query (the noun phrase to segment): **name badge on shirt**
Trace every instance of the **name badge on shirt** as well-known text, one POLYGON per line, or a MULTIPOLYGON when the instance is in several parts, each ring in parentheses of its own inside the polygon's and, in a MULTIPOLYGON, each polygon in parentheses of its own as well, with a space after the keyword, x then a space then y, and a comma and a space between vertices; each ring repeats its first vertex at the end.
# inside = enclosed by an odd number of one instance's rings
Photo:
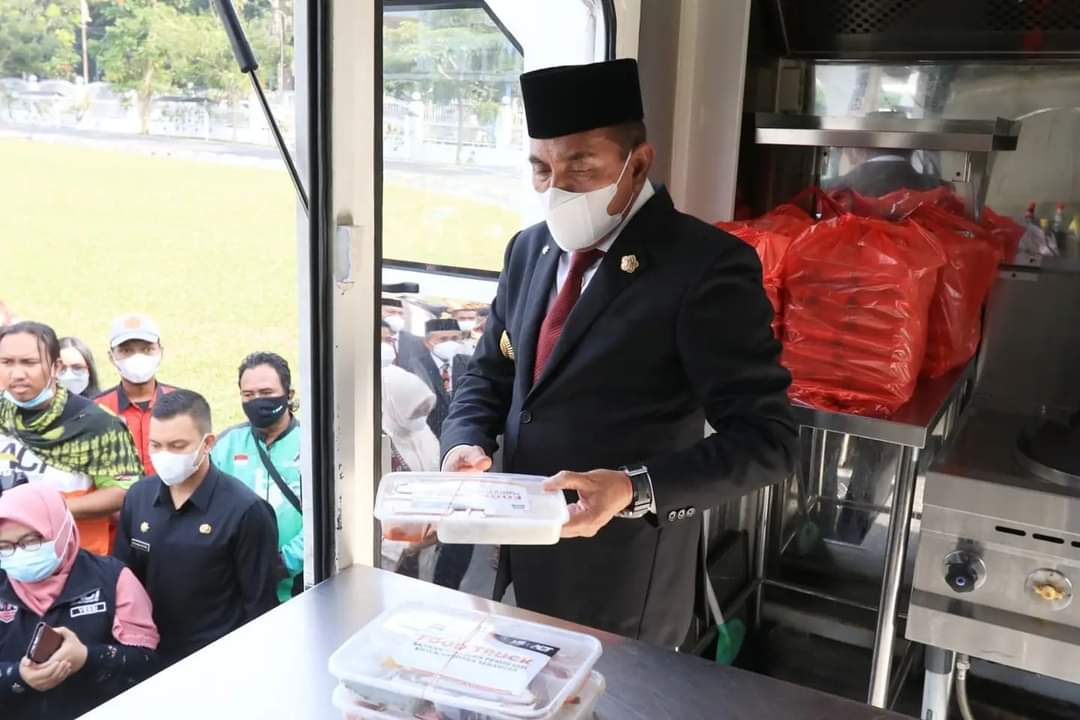
POLYGON ((150 543, 146 542, 142 540, 132 538, 130 541, 130 545, 133 549, 138 550, 145 552, 149 552, 151 548, 150 543))
POLYGON ((72 607, 70 611, 70 617, 73 618, 89 615, 105 613, 107 610, 107 605, 104 601, 87 605, 77 605, 72 607))

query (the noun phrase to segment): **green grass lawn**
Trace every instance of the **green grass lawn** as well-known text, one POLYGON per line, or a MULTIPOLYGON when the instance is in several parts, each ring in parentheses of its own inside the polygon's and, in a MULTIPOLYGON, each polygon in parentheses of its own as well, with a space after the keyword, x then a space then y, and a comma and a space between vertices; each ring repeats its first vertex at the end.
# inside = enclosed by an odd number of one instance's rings
MULTIPOLYGON (((110 319, 129 311, 149 312, 161 323, 165 356, 160 378, 204 393, 212 405, 218 430, 241 420, 235 370, 243 356, 255 350, 272 350, 286 356, 298 376, 298 294, 293 192, 285 172, 24 140, 0 139, 0 295, 21 318, 48 322, 62 335, 78 335, 92 346, 105 388, 118 380, 106 354, 110 319)), ((499 268, 503 246, 516 225, 516 215, 503 209, 439 193, 388 184, 385 191, 386 234, 393 234, 392 246, 426 261, 499 268)))

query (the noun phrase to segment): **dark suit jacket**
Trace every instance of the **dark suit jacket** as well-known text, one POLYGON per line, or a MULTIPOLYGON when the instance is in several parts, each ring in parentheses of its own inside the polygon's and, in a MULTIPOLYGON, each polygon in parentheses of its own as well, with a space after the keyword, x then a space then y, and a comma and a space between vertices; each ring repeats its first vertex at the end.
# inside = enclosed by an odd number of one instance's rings
POLYGON ((465 373, 468 362, 467 356, 459 355, 455 356, 451 363, 451 393, 447 393, 443 384, 441 372, 441 366, 436 365, 427 346, 423 345, 423 353, 414 353, 403 368, 417 375, 432 389, 436 397, 436 403, 427 420, 429 426, 437 439, 441 437, 444 423, 449 413, 451 402, 451 397, 465 373))
POLYGON ((477 444, 493 454, 499 434, 504 433, 503 470, 547 476, 562 470, 582 471, 645 462, 654 483, 658 515, 638 520, 616 519, 592 539, 564 540, 554 547, 508 547, 500 573, 509 573, 520 606, 669 647, 683 642, 688 631, 694 599, 701 510, 783 478, 793 470, 797 432, 785 393, 791 378, 778 362, 780 348, 770 329, 772 313, 762 287, 760 262, 748 244, 674 209, 668 193, 661 189, 632 219, 611 248, 574 309, 537 385, 531 382, 538 333, 554 283, 560 252, 543 223, 520 232, 510 243, 488 325, 458 389, 442 434, 443 453, 460 444, 477 444), (499 350, 505 332, 513 346, 516 362, 499 350), (633 273, 622 270, 623 259, 633 255, 639 265, 633 273), (704 439, 706 419, 718 432, 704 439))
POLYGON ((430 352, 422 339, 406 331, 402 330, 398 336, 398 359, 396 364, 404 369, 408 369, 415 366, 421 357, 430 354, 430 352))

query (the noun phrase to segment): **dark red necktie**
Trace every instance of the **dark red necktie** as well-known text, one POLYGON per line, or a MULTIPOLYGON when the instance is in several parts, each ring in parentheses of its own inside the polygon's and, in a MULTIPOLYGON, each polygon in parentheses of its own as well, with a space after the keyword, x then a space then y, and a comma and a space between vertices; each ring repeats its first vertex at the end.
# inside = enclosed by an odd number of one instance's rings
POLYGON ((581 294, 585 272, 604 255, 603 251, 594 249, 572 254, 570 268, 562 287, 544 319, 539 332, 533 378, 534 384, 538 381, 549 358, 557 343, 567 319, 581 294))

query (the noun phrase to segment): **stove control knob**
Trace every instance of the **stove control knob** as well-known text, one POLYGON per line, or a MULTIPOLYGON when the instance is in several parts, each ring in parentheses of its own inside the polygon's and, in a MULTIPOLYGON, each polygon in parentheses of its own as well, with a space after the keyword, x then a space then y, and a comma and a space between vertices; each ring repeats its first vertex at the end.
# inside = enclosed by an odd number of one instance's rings
POLYGON ((954 592, 961 593, 968 593, 973 591, 983 584, 986 573, 985 564, 978 556, 968 552, 956 551, 947 556, 945 560, 945 581, 954 592))
POLYGON ((1056 570, 1046 568, 1037 570, 1029 575, 1026 584, 1027 589, 1033 598, 1039 605, 1056 611, 1065 609, 1071 604, 1073 597, 1073 589, 1072 584, 1068 577, 1056 570))

